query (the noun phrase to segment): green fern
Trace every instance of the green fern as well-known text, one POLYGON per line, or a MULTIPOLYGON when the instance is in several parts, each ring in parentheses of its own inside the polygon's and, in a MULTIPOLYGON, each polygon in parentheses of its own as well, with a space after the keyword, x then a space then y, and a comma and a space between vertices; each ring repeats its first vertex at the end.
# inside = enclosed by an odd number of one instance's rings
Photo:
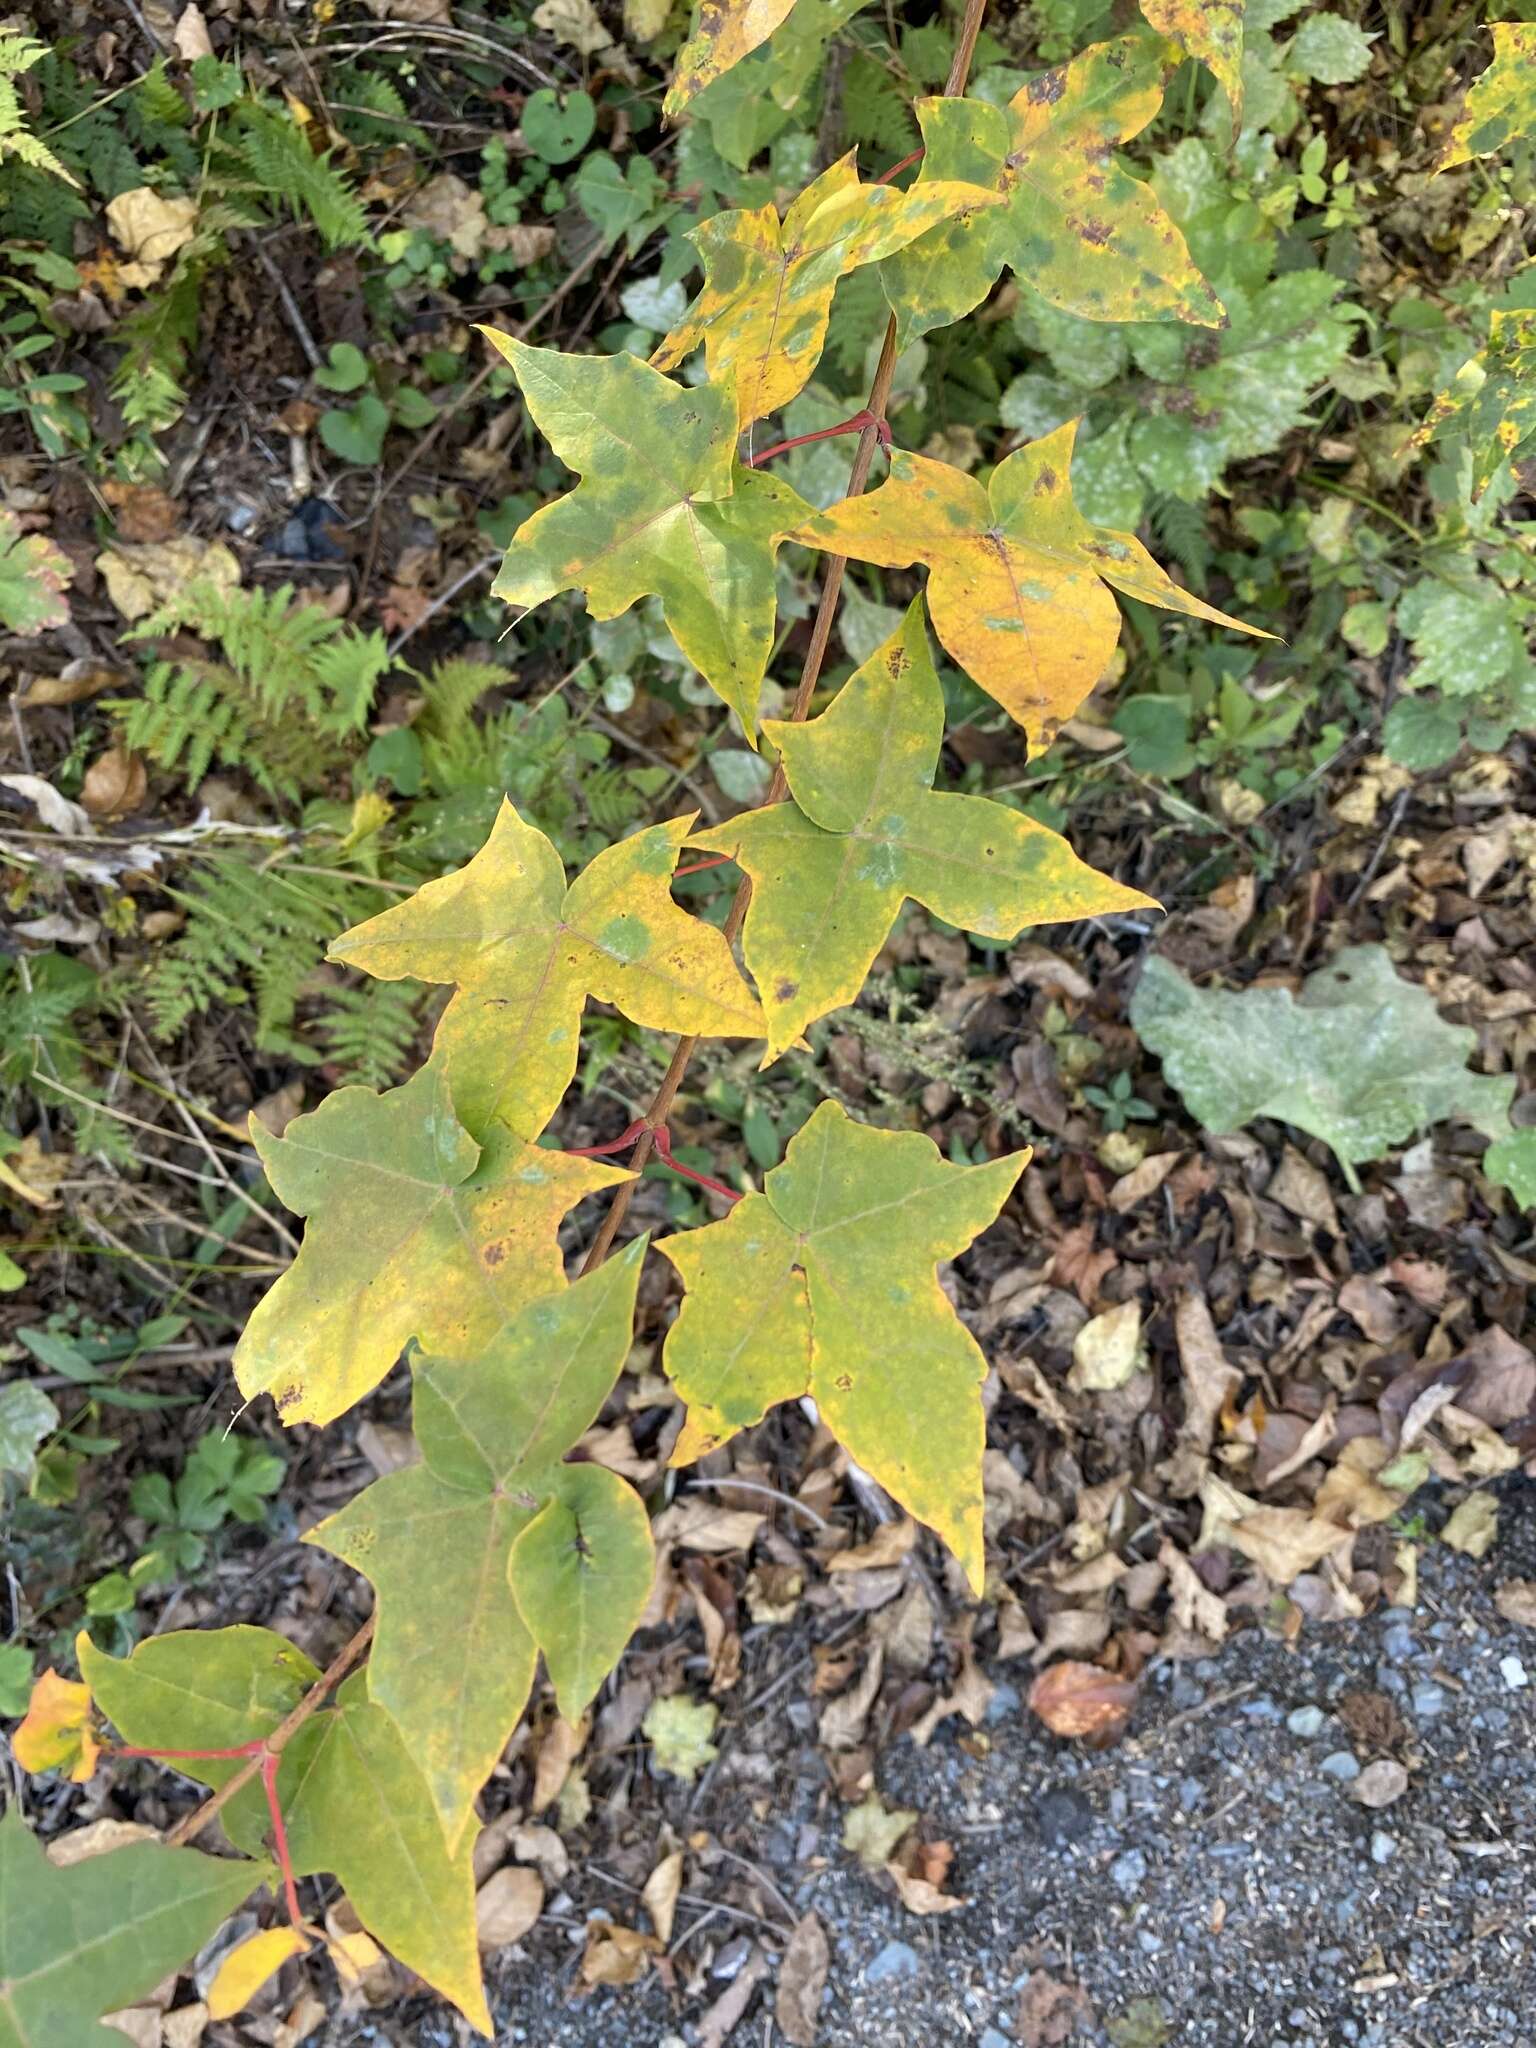
POLYGON ((292 1028, 301 994, 322 963, 328 942, 340 931, 385 906, 379 888, 365 879, 298 873, 281 864, 264 867, 234 855, 216 855, 184 885, 164 885, 187 921, 147 970, 143 996, 155 1030, 160 1037, 173 1037, 192 1015, 216 1005, 253 1005, 256 1049, 281 1052, 306 1064, 324 1056, 295 1038, 292 1028))
POLYGON ((329 992, 328 1006, 318 1022, 317 1034, 324 1043, 326 1061, 337 1069, 335 1085, 356 1082, 379 1090, 392 1085, 411 1064, 420 1030, 426 992, 408 983, 369 982, 357 988, 338 988, 329 992))
POLYGON ((12 1111, 41 1101, 72 1123, 79 1149, 124 1162, 133 1151, 126 1126, 101 1108, 92 1066, 79 1033, 85 1017, 96 1009, 100 995, 99 979, 83 961, 47 951, 21 960, 0 959, 0 1102, 9 1121, 12 1111))
POLYGON ((1184 572, 1184 580, 1198 593, 1205 593, 1213 557, 1204 507, 1160 492, 1152 500, 1148 509, 1148 520, 1159 552, 1174 559, 1184 572))
POLYGON ((885 66, 864 51, 851 54, 844 72, 842 111, 843 128, 848 140, 898 158, 916 145, 918 138, 908 99, 885 66))
POLYGON ((367 245, 370 239, 362 205, 340 170, 331 162, 331 152, 316 154, 298 124, 290 117, 254 103, 242 105, 232 153, 234 163, 227 189, 252 193, 268 204, 289 205, 296 215, 308 215, 328 247, 367 245))
POLYGON ((271 794, 291 799, 321 784, 345 756, 344 742, 364 730, 375 686, 390 663, 384 636, 347 627, 316 606, 294 604, 291 585, 271 591, 220 590, 197 584, 132 629, 131 638, 155 637, 187 628, 218 646, 222 660, 183 656, 152 663, 140 698, 112 700, 109 707, 122 719, 124 743, 166 770, 176 769, 193 785, 215 765, 244 772, 271 794))
POLYGON ((44 45, 27 35, 0 35, 0 163, 10 157, 33 169, 51 174, 73 185, 78 183, 53 152, 31 133, 14 79, 33 68, 47 53, 44 45))

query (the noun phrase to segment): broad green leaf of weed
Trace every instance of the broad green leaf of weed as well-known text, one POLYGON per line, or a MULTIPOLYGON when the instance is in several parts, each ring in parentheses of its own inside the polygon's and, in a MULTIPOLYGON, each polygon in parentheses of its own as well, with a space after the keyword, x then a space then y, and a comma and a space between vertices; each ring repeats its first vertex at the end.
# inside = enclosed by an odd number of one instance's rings
POLYGON ((667 624, 684 653, 752 734, 775 622, 774 558, 780 536, 807 509, 787 483, 736 463, 737 407, 729 386, 682 387, 634 356, 582 357, 532 347, 487 327, 481 330, 510 364, 533 419, 561 460, 582 478, 576 489, 542 507, 513 534, 493 594, 526 610, 565 590, 581 589, 594 620, 614 619, 647 594, 659 596, 667 624))
MULTIPOLYGON (((607 1002, 646 1029, 721 1037, 759 1037, 765 1022, 719 931, 684 912, 669 896, 672 872, 692 818, 648 828, 602 851, 567 889, 563 865, 550 841, 505 801, 485 846, 463 869, 424 885, 414 896, 354 928, 332 944, 331 957, 386 981, 409 977, 458 987, 438 1027, 434 1055, 445 1065, 455 1113, 471 1131, 488 1131, 497 1122, 531 1139, 542 1131, 577 1070, 581 1013, 588 996, 607 1002)), ((438 1342, 417 1331, 426 1350, 461 1352, 465 1346, 438 1342)), ((554 1172, 563 1155, 539 1153, 554 1172)))
POLYGON ((134 2004, 195 1954, 246 1896, 273 1875, 269 1865, 209 1856, 194 1850, 141 1841, 58 1869, 52 1862, 15 1809, 0 1820, 0 2014, 0 2039, 13 2048, 111 2048, 123 2037, 99 2023, 102 2015, 134 2004))
POLYGON ((482 1149, 456 1119, 442 1059, 436 1057, 401 1087, 380 1095, 359 1086, 340 1089, 276 1138, 255 1125, 253 1135, 269 1181, 283 1204, 309 1220, 300 1254, 256 1307, 235 1350, 234 1374, 247 1399, 270 1392, 285 1423, 329 1423, 378 1384, 413 1337, 429 1352, 463 1356, 501 1328, 509 1314, 565 1280, 556 1232, 565 1213, 586 1195, 626 1177, 600 1163, 537 1147, 505 1130, 493 1132, 482 1149))
POLYGON ((1242 54, 1244 0, 1140 0, 1141 12, 1151 26, 1187 56, 1205 64, 1228 98, 1234 132, 1241 128, 1243 104, 1242 54))
POLYGON ((837 1440, 913 1515, 948 1541, 978 1592, 982 1582, 983 1355, 938 1284, 936 1262, 957 1256, 994 1220, 1028 1159, 1027 1151, 969 1168, 947 1163, 926 1136, 860 1127, 831 1101, 821 1104, 766 1177, 764 1193, 744 1197, 724 1221, 668 1239, 659 1247, 681 1274, 687 1296, 665 1344, 664 1366, 690 1410, 673 1462, 689 1463, 761 1419, 771 1405, 810 1394, 837 1440))
POLYGON ((1468 90, 1463 118, 1454 125, 1436 169, 1443 169, 1495 153, 1511 142, 1530 136, 1536 125, 1536 23, 1490 23, 1489 31, 1494 43, 1494 59, 1468 90))
POLYGON ((987 486, 951 465, 899 450, 892 455, 890 479, 875 490, 812 516, 787 537, 889 568, 921 563, 929 569, 928 607, 938 638, 954 659, 1026 729, 1032 753, 1042 752, 1104 674, 1119 635, 1120 615, 1108 585, 1140 601, 1240 631, 1255 631, 1174 585, 1132 534, 1091 526, 1076 509, 1070 481, 1076 421, 1017 450, 996 467, 987 486))
POLYGON ((45 535, 22 535, 19 519, 10 511, 0 510, 0 625, 21 637, 31 637, 67 623, 70 614, 65 592, 72 572, 68 558, 45 535))
POLYGON ((1484 1173, 1494 1184, 1507 1189, 1522 1208, 1536 1209, 1536 1129, 1526 1128, 1498 1139, 1485 1153, 1482 1163, 1484 1173))
POLYGON ((380 1479, 306 1537, 367 1575, 376 1589, 377 1634, 369 1665, 370 1695, 390 1714, 424 1775, 450 1848, 456 1847, 473 1816, 473 1803, 525 1707, 538 1651, 543 1650, 564 1719, 577 1722, 624 1647, 650 1595, 654 1552, 643 1502, 619 1476, 594 1464, 561 1462, 596 1418, 628 1352, 644 1240, 638 1240, 594 1273, 524 1308, 467 1358, 413 1358, 414 1425, 423 1463, 380 1479))
POLYGON ((710 1739, 718 1723, 719 1712, 712 1702, 696 1702, 684 1693, 656 1699, 647 1710, 641 1729, 651 1743, 656 1768, 691 1784, 719 1752, 710 1739))
POLYGON ((1435 396, 1427 416, 1407 444, 1417 449, 1451 434, 1465 437, 1472 454, 1472 499, 1480 497, 1498 470, 1536 433, 1536 311, 1499 309, 1491 313, 1489 343, 1458 370, 1449 385, 1435 396))
POLYGON ((770 720, 764 728, 779 748, 794 800, 750 812, 695 836, 692 845, 731 855, 752 878, 753 890, 744 933, 745 954, 768 1016, 767 1064, 791 1045, 812 1020, 854 1001, 904 901, 911 896, 947 922, 992 938, 1011 939, 1027 926, 1157 906, 1150 899, 1086 867, 1059 835, 999 803, 931 789, 943 734, 944 706, 917 599, 896 631, 848 681, 824 715, 804 725, 770 720))
POLYGON ((952 324, 978 305, 1006 266, 1055 305, 1089 319, 1140 321, 1175 319, 1213 328, 1225 323, 1221 304, 1190 258, 1184 239, 1149 187, 1120 164, 1118 147, 1145 129, 1160 109, 1172 52, 1149 31, 1094 45, 1073 60, 1031 78, 1004 109, 976 99, 930 98, 916 103, 926 153, 917 184, 957 181, 998 191, 1006 202, 996 209, 939 226, 884 263, 882 277, 903 346, 935 327, 952 324))
POLYGON ((1355 1186, 1354 1165, 1377 1158, 1436 1123, 1457 1116, 1496 1137, 1507 1135, 1514 1076, 1481 1076, 1465 1064, 1477 1045, 1475 1031, 1443 1022, 1428 991, 1399 977, 1384 946, 1364 945, 1345 949, 1307 979, 1298 998, 1285 989, 1201 990, 1160 957, 1148 961, 1131 1003, 1130 1019, 1145 1045, 1162 1059, 1165 1074, 1197 1121, 1215 1133, 1234 1132, 1264 1115, 1293 1125, 1330 1145, 1355 1186))
POLYGON ((650 360, 657 369, 669 372, 703 343, 711 382, 735 388, 741 428, 784 406, 805 387, 823 350, 833 295, 842 275, 890 256, 938 223, 1001 203, 997 192, 961 183, 930 181, 908 191, 861 183, 850 151, 797 196, 781 220, 774 206, 716 214, 691 234, 704 264, 705 283, 687 317, 666 336, 650 360))
MULTIPOLYGON (((450 1857, 428 1785, 389 1714, 368 1697, 366 1673, 346 1680, 331 1704, 309 1718, 283 1752, 276 1783, 295 1875, 331 1874, 338 1880, 367 1931, 489 2035, 475 1936, 471 1830, 450 1857)), ((286 1639, 260 1628, 176 1632, 147 1640, 121 1660, 82 1644, 82 1667, 98 1702, 127 1744, 152 1749, 228 1747, 268 1735, 319 1674, 286 1639)), ((261 1787, 253 1781, 224 1808, 225 1832, 247 1854, 259 1854, 270 1825, 261 1787)), ((177 1767, 198 1782, 218 1787, 241 1766, 238 1761, 185 1758, 177 1767)))

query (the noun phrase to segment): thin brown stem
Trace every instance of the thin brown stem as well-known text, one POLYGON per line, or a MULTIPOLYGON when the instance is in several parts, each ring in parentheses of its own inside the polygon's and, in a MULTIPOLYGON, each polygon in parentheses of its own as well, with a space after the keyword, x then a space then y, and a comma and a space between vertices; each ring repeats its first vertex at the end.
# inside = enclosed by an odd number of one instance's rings
POLYGON ((193 1840, 233 1797, 262 1772, 265 1758, 277 1758, 366 1649, 374 1634, 374 1616, 369 1616, 309 1690, 265 1741, 248 1763, 166 1836, 169 1844, 177 1847, 193 1840))
MULTIPOLYGON (((583 1265, 583 1273, 594 1271, 608 1257, 632 1201, 639 1174, 655 1147, 654 1130, 666 1124, 699 1039, 682 1037, 641 1123, 645 1126, 629 1162, 638 1177, 619 1186, 583 1265)), ((823 584, 794 702, 788 718, 794 723, 806 719, 821 673, 842 589, 848 558, 835 554, 827 558, 823 584)), ((897 355, 895 318, 889 318, 866 406, 871 422, 861 434, 849 478, 847 497, 861 495, 865 488, 887 410, 897 355)), ((988 0, 969 0, 944 95, 957 96, 964 92, 988 0)), ((734 945, 744 924, 753 891, 749 876, 743 875, 722 928, 728 943, 734 945)), ((781 759, 759 807, 782 802, 789 788, 781 759)))

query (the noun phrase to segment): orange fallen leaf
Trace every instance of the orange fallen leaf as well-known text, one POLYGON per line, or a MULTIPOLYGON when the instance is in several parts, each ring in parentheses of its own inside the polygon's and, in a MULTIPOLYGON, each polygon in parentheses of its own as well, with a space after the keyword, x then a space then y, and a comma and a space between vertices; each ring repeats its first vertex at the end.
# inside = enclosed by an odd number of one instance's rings
POLYGON ((1138 1691, 1134 1682, 1116 1676, 1099 1665, 1068 1659, 1049 1666, 1033 1682, 1027 1704, 1053 1733, 1063 1737, 1109 1741, 1120 1735, 1127 1723, 1138 1691))

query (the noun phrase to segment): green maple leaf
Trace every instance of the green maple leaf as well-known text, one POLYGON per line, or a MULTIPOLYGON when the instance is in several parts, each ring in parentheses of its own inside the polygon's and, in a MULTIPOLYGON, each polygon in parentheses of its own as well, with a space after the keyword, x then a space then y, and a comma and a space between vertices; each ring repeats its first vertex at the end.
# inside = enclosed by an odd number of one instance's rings
POLYGON ((470 1352, 524 1303, 561 1285, 565 1277, 556 1235, 563 1215, 586 1195, 626 1177, 598 1163, 537 1147, 505 1131, 493 1131, 483 1148, 457 1123, 442 1062, 436 1057, 405 1084, 381 1095, 360 1086, 337 1090, 316 1111, 294 1120, 280 1139, 253 1123, 253 1137, 271 1185, 285 1206, 310 1220, 299 1256, 256 1307, 234 1353, 235 1376, 247 1399, 270 1392, 284 1422, 329 1422, 378 1384, 413 1337, 435 1353, 470 1352))
POLYGON ((1419 447, 1454 433, 1466 437, 1472 452, 1472 499, 1480 498, 1495 474, 1536 432, 1536 310, 1500 310, 1491 313, 1489 343, 1457 371, 1449 387, 1437 394, 1421 426, 1411 436, 1408 446, 1419 447))
POLYGON ((774 1403, 810 1394, 838 1440, 900 1503, 949 1542, 978 1591, 983 1577, 981 1464, 985 1434, 980 1392, 986 1361, 937 1283, 936 1263, 958 1255, 993 1221, 1027 1161, 1026 1151, 980 1166, 952 1166, 926 1137, 857 1126, 834 1102, 823 1102, 788 1146, 785 1161, 766 1175, 764 1192, 742 1198, 724 1221, 665 1240, 659 1247, 682 1275, 687 1296, 666 1341, 664 1365, 690 1410, 672 1462, 687 1463, 759 1420, 774 1403))
POLYGON ((0 2048, 120 2048, 122 2034, 98 2023, 101 2015, 133 2005, 198 1951, 246 1896, 273 1876, 269 1865, 216 1857, 142 1841, 58 1869, 14 1809, 0 1820, 0 2048))
POLYGON ((999 195, 975 186, 929 181, 906 193, 890 186, 860 184, 852 150, 798 194, 781 221, 774 206, 716 214, 691 233, 705 269, 705 282, 686 318, 666 336, 651 358, 658 370, 672 370, 703 343, 711 382, 736 389, 741 428, 784 406, 804 388, 821 354, 836 285, 844 274, 888 257, 942 220, 999 203, 999 195))
POLYGON ((1443 169, 1497 152, 1511 141, 1529 137, 1536 126, 1536 23, 1490 23, 1489 28, 1494 44, 1494 59, 1468 90, 1464 115, 1454 126, 1435 169, 1443 169))
POLYGON ((937 227, 883 264, 881 276, 903 346, 935 327, 954 323, 981 302, 1004 267, 1013 269, 1055 306, 1096 321, 1179 319, 1203 326, 1221 326, 1225 317, 1219 300, 1195 267, 1182 236, 1148 185, 1132 177, 1117 161, 1117 147, 1143 130, 1161 108, 1168 67, 1168 47, 1156 36, 1140 33, 1097 45, 1027 82, 1004 110, 979 100, 936 97, 916 102, 926 152, 916 190, 928 181, 958 181, 998 191, 1006 203, 985 213, 937 227))
POLYGON ((779 536, 804 504, 783 480, 738 465, 736 400, 728 386, 679 387, 634 356, 584 357, 537 349, 487 327, 482 330, 512 366, 531 416, 556 453, 582 480, 576 489, 540 509, 515 532, 492 590, 509 603, 529 609, 564 590, 581 589, 593 619, 614 619, 645 595, 656 594, 676 643, 752 735, 775 619, 774 557, 779 536))
POLYGON ((1131 1022, 1197 1120, 1211 1132, 1233 1132, 1263 1115, 1278 1119, 1325 1140, 1355 1187, 1354 1164, 1377 1158, 1429 1126, 1454 1115, 1497 1137, 1507 1133, 1514 1077, 1474 1075, 1465 1064, 1478 1043, 1474 1030, 1444 1023, 1429 992, 1399 977, 1384 946, 1364 945, 1346 948, 1308 978, 1298 998, 1285 989, 1200 990, 1161 957, 1148 960, 1130 1006, 1131 1022))
POLYGON ((1151 26, 1186 55, 1206 64, 1228 98, 1234 135, 1241 128, 1243 100, 1242 60, 1244 0, 1140 0, 1141 12, 1151 26))
MULTIPOLYGON (((450 1856, 426 1781, 389 1714, 368 1698, 366 1673, 357 1673, 299 1729, 282 1754, 276 1785, 295 1876, 332 1873, 373 1937, 454 2004, 485 2035, 491 2032, 481 1981, 475 1931, 472 1830, 450 1856)), ((232 1747, 270 1734, 320 1673, 287 1640, 264 1628, 176 1632, 143 1641, 128 1658, 113 1659, 82 1638, 82 1671, 98 1703, 128 1745, 158 1750, 232 1747)), ((271 1823, 260 1785, 252 1781, 223 1809, 226 1834, 246 1853, 260 1854, 271 1823)), ((198 1782, 219 1787, 241 1767, 239 1760, 184 1759, 176 1767, 198 1782)))
POLYGON ((1133 535, 1090 525, 1075 508, 1070 479, 1076 421, 1009 454, 985 485, 951 465, 898 450, 892 455, 889 479, 875 490, 810 516, 788 538, 891 568, 921 562, 929 568, 928 605, 936 635, 954 659, 1026 729, 1033 751, 1041 751, 1102 677, 1113 653, 1121 619, 1109 586, 1145 602, 1242 631, 1253 631, 1174 585, 1133 535))
POLYGON ((0 624, 19 636, 29 637, 69 622, 69 606, 64 594, 73 571, 68 557, 43 535, 23 536, 19 520, 10 511, 0 510, 0 624))
POLYGON ((377 1633, 369 1664, 370 1695, 391 1714, 426 1779, 451 1848, 472 1818, 473 1802, 524 1710, 539 1649, 544 1652, 562 1715, 574 1724, 621 1653, 650 1595, 654 1561, 645 1506, 621 1477, 594 1464, 561 1462, 594 1420, 617 1378, 631 1341, 634 1296, 646 1244, 643 1238, 578 1282, 523 1309, 469 1359, 413 1359, 414 1425, 423 1463, 380 1479, 306 1537, 364 1572, 376 1588, 377 1633))
POLYGON ((943 735, 944 705, 916 600, 898 629, 843 687, 829 710, 806 725, 770 720, 764 728, 779 748, 794 800, 748 813, 694 837, 692 844, 732 856, 752 878, 753 890, 744 933, 745 954, 768 1016, 768 1060, 777 1057, 812 1020, 854 1000, 905 899, 910 896, 950 923, 995 939, 1014 938, 1025 926, 1157 906, 1083 864, 1059 835, 996 802, 931 790, 943 735))
POLYGON ((563 865, 549 840, 505 801, 485 846, 464 868, 424 885, 414 896, 355 927, 331 945, 330 957, 383 979, 414 978, 458 986, 438 1027, 434 1053, 445 1063, 456 1113, 477 1134, 499 1123, 531 1139, 543 1130, 575 1073, 580 1044, 580 1016, 588 995, 610 1003, 645 1029, 724 1037, 761 1035, 763 1019, 719 932, 683 911, 669 896, 672 872, 692 818, 648 828, 600 852, 567 889, 563 865))

